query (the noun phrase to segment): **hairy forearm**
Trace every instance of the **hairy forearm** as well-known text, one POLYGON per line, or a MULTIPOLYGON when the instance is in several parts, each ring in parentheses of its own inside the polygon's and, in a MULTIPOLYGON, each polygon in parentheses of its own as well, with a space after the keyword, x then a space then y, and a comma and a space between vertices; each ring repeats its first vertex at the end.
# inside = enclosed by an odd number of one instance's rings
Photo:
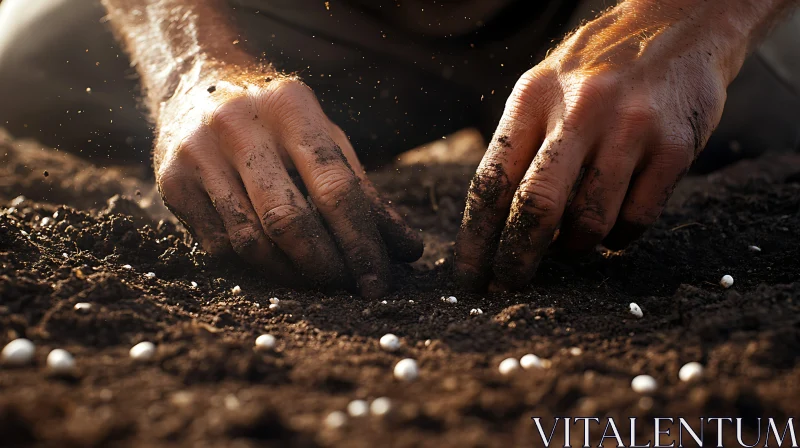
POLYGON ((157 114, 159 105, 173 94, 183 76, 193 69, 197 71, 208 70, 225 64, 242 65, 251 63, 255 60, 238 45, 239 39, 238 33, 229 19, 228 7, 223 0, 101 0, 107 10, 112 27, 126 49, 141 78, 141 83, 146 95, 147 104, 153 114, 157 114))
POLYGON ((695 34, 695 30, 702 30, 702 35, 716 48, 721 50, 721 63, 735 76, 748 53, 752 51, 780 20, 788 16, 792 9, 800 5, 800 0, 727 0, 723 1, 711 0, 625 0, 619 7, 638 10, 644 16, 648 16, 667 25, 680 24, 688 34, 695 34))

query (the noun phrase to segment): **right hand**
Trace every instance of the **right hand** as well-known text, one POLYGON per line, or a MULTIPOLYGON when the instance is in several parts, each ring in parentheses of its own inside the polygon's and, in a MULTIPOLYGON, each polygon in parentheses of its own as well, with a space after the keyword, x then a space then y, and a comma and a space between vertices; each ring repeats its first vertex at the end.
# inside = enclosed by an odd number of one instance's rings
POLYGON ((211 75, 197 68, 184 74, 176 93, 160 108, 155 155, 156 180, 165 204, 186 226, 208 252, 218 255, 233 253, 262 268, 276 280, 283 281, 304 277, 320 287, 350 286, 355 279, 363 297, 376 298, 388 293, 389 285, 389 258, 409 262, 420 257, 423 249, 420 236, 407 226, 388 202, 381 200, 367 177, 346 135, 326 117, 311 90, 297 79, 272 73, 266 74, 258 67, 214 69, 211 75), (293 179, 292 171, 303 181, 300 189, 293 179))

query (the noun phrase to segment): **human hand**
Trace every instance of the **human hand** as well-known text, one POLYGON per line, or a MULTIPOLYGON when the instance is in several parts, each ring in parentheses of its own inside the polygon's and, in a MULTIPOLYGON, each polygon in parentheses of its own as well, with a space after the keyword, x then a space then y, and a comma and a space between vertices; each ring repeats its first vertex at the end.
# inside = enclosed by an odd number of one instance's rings
POLYGON ((206 64, 184 72, 176 93, 160 107, 155 155, 156 180, 165 203, 209 252, 219 255, 235 253, 250 263, 262 267, 272 278, 283 281, 302 276, 318 286, 343 286, 355 279, 362 295, 375 299, 388 291, 390 257, 400 261, 414 261, 422 254, 422 244, 419 235, 410 229, 390 204, 382 200, 366 176, 353 148, 344 133, 326 117, 311 90, 299 80, 255 67, 210 66, 206 64))
POLYGON ((684 175, 720 120, 728 85, 742 64, 746 44, 727 23, 710 19, 720 14, 716 8, 705 16, 664 6, 672 2, 628 1, 579 29, 537 66, 522 75, 507 102, 501 122, 469 188, 462 227, 457 240, 455 264, 457 279, 466 288, 520 289, 528 283, 557 233, 554 248, 570 253, 586 252, 601 242, 611 249, 621 249, 640 236, 659 216, 679 179, 684 175))

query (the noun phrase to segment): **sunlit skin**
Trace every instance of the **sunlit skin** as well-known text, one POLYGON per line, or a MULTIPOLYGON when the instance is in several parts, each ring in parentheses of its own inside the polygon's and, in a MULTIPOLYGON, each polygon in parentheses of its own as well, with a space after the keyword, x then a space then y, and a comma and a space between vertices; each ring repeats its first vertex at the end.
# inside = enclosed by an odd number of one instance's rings
MULTIPOLYGON (((504 115, 471 185, 462 227, 456 243, 455 276, 468 289, 519 289, 528 283, 549 246, 566 253, 583 253, 601 242, 612 248, 623 248, 655 221, 671 193, 719 122, 728 85, 738 72, 748 52, 795 0, 733 0, 722 2, 694 0, 627 0, 574 32, 542 62, 521 77, 506 104, 504 115)), ((357 286, 364 297, 377 298, 389 292, 389 260, 412 261, 422 255, 421 239, 374 190, 345 134, 325 116, 312 91, 295 77, 283 75, 241 49, 223 0, 103 0, 114 28, 137 66, 156 127, 155 176, 165 202, 208 251, 218 255, 235 254, 283 280, 306 278, 321 287, 357 286)))

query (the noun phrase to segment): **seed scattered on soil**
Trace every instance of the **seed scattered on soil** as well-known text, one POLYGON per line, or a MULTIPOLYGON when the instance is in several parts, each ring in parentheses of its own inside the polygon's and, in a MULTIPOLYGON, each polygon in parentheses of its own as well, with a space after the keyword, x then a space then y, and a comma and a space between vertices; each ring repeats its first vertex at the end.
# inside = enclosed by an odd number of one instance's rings
POLYGON ((344 412, 340 411, 333 411, 325 418, 324 423, 326 427, 333 429, 337 429, 343 427, 347 422, 347 416, 344 412))
POLYGON ((275 305, 279 304, 280 300, 278 298, 274 297, 273 297, 269 299, 270 304, 275 304, 275 305))
POLYGON ((379 397, 372 401, 370 405, 370 411, 372 415, 378 416, 382 416, 388 413, 391 409, 391 400, 386 397, 379 397))
POLYGON ((634 392, 644 394, 648 394, 652 393, 656 391, 658 387, 656 380, 650 375, 639 375, 632 379, 631 386, 634 392))
POLYGON ((46 364, 50 371, 56 374, 68 374, 73 372, 75 368, 75 362, 73 356, 65 350, 61 349, 54 349, 47 355, 46 364))
POLYGON ((752 245, 748 247, 749 250, 755 252, 761 252, 761 248, 758 246, 752 245))
POLYGON ((135 345, 130 349, 129 353, 130 357, 137 361, 146 361, 151 359, 155 355, 156 349, 155 345, 151 342, 147 341, 143 341, 135 345))
POLYGON ((681 367, 678 375, 680 380, 684 382, 689 382, 694 381, 702 377, 704 372, 704 367, 700 363, 696 362, 690 362, 681 367))
POLYGON ((454 304, 458 302, 457 298, 455 296, 451 296, 447 297, 442 296, 441 299, 442 301, 447 303, 454 304))
POLYGON ((400 347, 401 343, 399 339, 396 335, 390 333, 380 337, 379 344, 382 349, 386 351, 391 352, 397 351, 400 347))
POLYGON ((409 382, 413 381, 417 379, 419 375, 419 371, 417 363, 414 359, 407 358, 400 361, 395 365, 393 373, 395 378, 402 381, 409 382))
POLYGON ((731 287, 734 283, 734 280, 732 276, 728 275, 724 275, 719 282, 719 283, 722 287, 726 289, 731 287))
POLYGON ((520 360, 520 365, 523 369, 527 370, 534 369, 539 369, 544 368, 544 364, 541 359, 537 356, 533 354, 525 354, 520 360))
POLYGON ((269 311, 270 310, 277 310, 279 309, 279 305, 275 303, 273 303, 268 306, 269 311))
POLYGON ((194 281, 193 280, 190 284, 192 288, 197 288, 198 286, 198 284, 194 281))
POLYGON ((126 264, 122 266, 123 269, 130 270, 132 269, 132 266, 130 264, 126 264))
POLYGON ((83 302, 79 302, 74 305, 74 310, 80 313, 85 314, 89 313, 91 311, 92 305, 91 303, 83 302))
POLYGON ((478 308, 476 309, 472 309, 470 310, 470 314, 471 316, 482 315, 483 313, 484 312, 480 309, 478 308))
POLYGON ((509 375, 514 373, 518 371, 521 366, 519 361, 515 358, 505 358, 499 365, 499 372, 503 375, 509 375))
POLYGON ((631 314, 637 318, 642 318, 643 316, 643 312, 637 303, 630 303, 629 308, 629 310, 630 314, 631 314))
POLYGON ((255 344, 256 348, 264 350, 270 350, 274 348, 276 344, 276 339, 273 335, 267 334, 262 334, 256 339, 255 344))
POLYGON ((369 412, 369 404, 364 400, 353 400, 348 404, 347 409, 348 414, 353 417, 361 417, 366 416, 369 412))
POLYGON ((32 341, 24 338, 20 338, 12 341, 7 344, 0 353, 0 358, 3 364, 15 366, 27 365, 32 361, 35 350, 35 346, 32 341))
POLYGON ((569 349, 569 353, 573 356, 578 356, 582 355, 583 352, 581 348, 577 347, 573 347, 569 349))
POLYGON ((239 285, 237 285, 233 287, 231 292, 233 293, 231 294, 237 295, 241 294, 242 290, 239 285))
POLYGON ((153 279, 156 278, 156 274, 153 272, 149 272, 145 274, 145 277, 149 279, 153 279))

